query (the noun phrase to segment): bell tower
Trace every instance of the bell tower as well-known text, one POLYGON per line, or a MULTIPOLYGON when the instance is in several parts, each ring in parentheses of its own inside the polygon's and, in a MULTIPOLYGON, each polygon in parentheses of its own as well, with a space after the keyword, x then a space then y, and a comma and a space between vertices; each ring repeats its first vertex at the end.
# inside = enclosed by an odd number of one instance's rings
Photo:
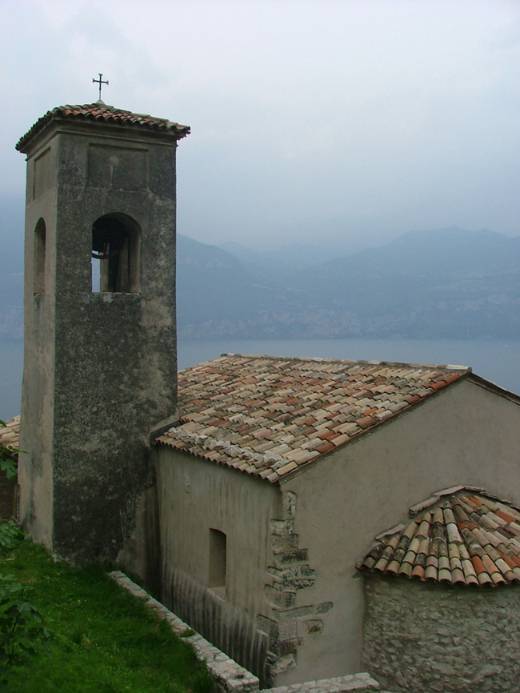
POLYGON ((99 102, 87 105, 57 107, 47 113, 19 140, 16 148, 27 156, 25 252, 25 340, 20 467, 20 513, 23 524, 33 537, 60 555, 79 561, 113 560, 125 550, 135 530, 139 507, 153 479, 149 458, 151 432, 174 418, 176 407, 175 240, 176 201, 175 160, 177 141, 189 133, 189 127, 165 120, 118 109, 99 102))

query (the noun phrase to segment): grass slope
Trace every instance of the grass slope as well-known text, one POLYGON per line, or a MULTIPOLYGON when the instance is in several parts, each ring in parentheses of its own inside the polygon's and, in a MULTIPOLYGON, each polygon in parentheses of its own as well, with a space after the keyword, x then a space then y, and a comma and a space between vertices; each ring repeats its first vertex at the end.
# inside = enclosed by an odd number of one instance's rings
POLYGON ((30 692, 46 693, 51 691, 112 693, 135 692, 143 693, 182 692, 206 693, 214 688, 206 670, 196 659, 190 647, 174 635, 165 623, 157 621, 140 602, 126 593, 108 578, 100 568, 76 569, 62 562, 55 562, 42 548, 24 540, 14 551, 7 555, 0 555, 0 574, 13 576, 16 580, 33 588, 27 598, 42 614, 52 637, 40 647, 39 653, 10 671, 6 689, 9 693, 30 692))

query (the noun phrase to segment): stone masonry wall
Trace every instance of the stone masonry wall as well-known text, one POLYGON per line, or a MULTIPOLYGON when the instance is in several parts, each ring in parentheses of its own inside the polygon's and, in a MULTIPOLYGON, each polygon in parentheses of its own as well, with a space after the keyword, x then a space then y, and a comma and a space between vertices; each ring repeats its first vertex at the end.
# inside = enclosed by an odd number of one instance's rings
POLYGON ((452 586, 416 582, 402 578, 385 578, 370 576, 365 578, 366 608, 364 631, 363 665, 383 686, 393 691, 456 693, 508 693, 518 689, 520 628, 520 586, 506 586, 497 588, 452 586))
POLYGON ((271 520, 272 563, 267 567, 268 581, 265 587, 266 600, 271 607, 273 619, 258 617, 259 624, 269 635, 269 650, 267 654, 267 679, 272 685, 277 683, 282 676, 297 668, 298 661, 298 650, 306 636, 317 637, 323 631, 325 614, 334 606, 330 601, 311 605, 305 597, 305 589, 314 585, 318 574, 309 561, 308 549, 299 546, 299 537, 295 529, 295 523, 297 499, 295 493, 286 491, 283 495, 283 518, 271 520))

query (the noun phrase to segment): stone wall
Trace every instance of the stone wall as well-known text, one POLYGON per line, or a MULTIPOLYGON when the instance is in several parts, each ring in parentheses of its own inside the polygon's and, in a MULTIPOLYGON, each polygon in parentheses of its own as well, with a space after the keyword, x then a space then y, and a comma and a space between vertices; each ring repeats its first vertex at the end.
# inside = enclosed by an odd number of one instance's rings
POLYGON ((518 689, 518 644, 520 640, 520 586, 507 586, 496 588, 452 586, 416 582, 401 578, 386 578, 371 576, 365 578, 366 614, 364 630, 363 665, 383 686, 395 691, 454 693, 506 693, 518 689))
MULTIPOLYGON (((149 433, 175 419, 176 401, 175 250, 175 172, 176 130, 121 127, 97 120, 67 118, 67 124, 52 122, 23 145, 27 158, 27 182, 24 309, 25 313, 24 367, 19 471, 21 523, 34 539, 56 554, 76 562, 113 562, 135 535, 141 493, 153 484, 149 433), (97 289, 92 282, 92 254, 95 236, 107 242, 112 232, 127 240, 128 271, 134 279, 97 289)), ((127 569, 137 573, 144 561, 138 550, 135 564, 124 563, 127 569)), ((142 578, 157 568, 148 564, 142 578)), ((141 546, 142 556, 155 555, 141 546)))
MULTIPOLYGON (((209 642, 173 613, 120 571, 115 571, 109 574, 120 586, 135 597, 144 601, 146 607, 152 610, 158 618, 167 622, 175 634, 183 638, 193 649, 197 658, 206 665, 215 682, 215 693, 254 693, 259 691, 259 679, 209 642)), ((353 691, 360 693, 380 690, 379 684, 365 672, 327 679, 310 681, 272 689, 263 689, 261 693, 345 693, 353 691)))
POLYGON ((364 672, 344 676, 293 684, 289 686, 278 687, 270 689, 265 689, 260 693, 346 693, 352 691, 356 691, 360 693, 368 691, 376 691, 380 690, 379 684, 370 676, 364 672))
POLYGON ((196 632, 187 624, 120 571, 114 571, 108 575, 136 598, 144 600, 146 606, 152 610, 160 620, 165 620, 176 635, 181 637, 193 647, 196 656, 199 660, 204 662, 215 681, 215 688, 218 693, 242 693, 259 690, 259 682, 258 678, 242 667, 196 632))
POLYGON ((296 494, 290 491, 283 494, 283 518, 270 521, 271 531, 272 561, 267 569, 268 581, 265 588, 266 599, 272 608, 272 619, 258 617, 263 628, 269 635, 270 650, 267 654, 267 679, 278 684, 282 681, 291 683, 294 678, 298 679, 298 651, 305 639, 320 637, 324 627, 324 615, 333 608, 332 602, 314 603, 308 601, 307 589, 313 586, 316 580, 317 573, 309 561, 308 550, 300 545, 299 537, 295 529, 297 502, 296 494))

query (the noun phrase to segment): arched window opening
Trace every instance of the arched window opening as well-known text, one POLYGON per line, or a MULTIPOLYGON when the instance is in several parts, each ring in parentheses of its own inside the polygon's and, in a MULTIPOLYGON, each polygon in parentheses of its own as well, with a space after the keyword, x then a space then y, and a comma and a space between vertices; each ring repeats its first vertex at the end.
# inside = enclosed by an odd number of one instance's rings
POLYGON ((99 218, 93 225, 92 230, 92 292, 135 292, 139 290, 139 228, 133 220, 124 215, 110 214, 99 218))
POLYGON ((43 294, 45 289, 45 267, 46 245, 46 226, 44 220, 40 219, 35 227, 33 243, 33 294, 38 295, 43 294))
POLYGON ((221 531, 214 529, 210 529, 209 544, 209 575, 208 586, 221 597, 225 597, 226 585, 227 561, 227 544, 226 535, 221 531))

